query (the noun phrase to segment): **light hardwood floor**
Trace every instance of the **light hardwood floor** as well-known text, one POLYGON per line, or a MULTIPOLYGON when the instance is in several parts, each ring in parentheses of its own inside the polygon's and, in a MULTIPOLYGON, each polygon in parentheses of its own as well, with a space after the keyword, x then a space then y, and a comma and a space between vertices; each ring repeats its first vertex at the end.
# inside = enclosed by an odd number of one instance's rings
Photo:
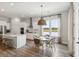
POLYGON ((27 42, 26 46, 22 47, 18 49, 11 48, 7 48, 7 49, 1 46, 0 47, 0 57, 71 57, 68 53, 68 51, 67 46, 66 46, 59 44, 55 44, 55 48, 56 47, 54 52, 52 54, 49 48, 46 48, 44 51, 46 52, 42 52, 41 48, 39 51, 41 52, 38 52, 38 49, 35 49, 33 41, 27 41, 27 42))

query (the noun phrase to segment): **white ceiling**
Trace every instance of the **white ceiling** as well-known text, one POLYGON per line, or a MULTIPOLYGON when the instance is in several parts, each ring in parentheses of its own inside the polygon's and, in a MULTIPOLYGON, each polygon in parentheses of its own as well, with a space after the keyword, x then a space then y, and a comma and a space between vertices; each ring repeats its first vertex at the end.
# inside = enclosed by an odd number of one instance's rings
POLYGON ((41 14, 41 9, 40 5, 43 5, 43 10, 42 8, 43 12, 44 17, 45 16, 54 14, 63 12, 67 10, 68 10, 69 6, 70 8, 70 3, 68 2, 14 2, 14 5, 12 6, 9 4, 12 2, 0 2, 0 9, 4 9, 6 11, 2 12, 0 10, 0 15, 2 15, 8 17, 16 17, 16 16, 20 17, 24 16, 25 17, 31 17, 40 16, 41 14))

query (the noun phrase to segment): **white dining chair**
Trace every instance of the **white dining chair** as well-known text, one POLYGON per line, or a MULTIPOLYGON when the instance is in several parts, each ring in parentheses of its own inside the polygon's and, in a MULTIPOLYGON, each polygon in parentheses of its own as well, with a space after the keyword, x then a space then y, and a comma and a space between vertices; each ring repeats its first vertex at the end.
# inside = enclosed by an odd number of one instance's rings
POLYGON ((50 50, 51 48, 52 55, 54 53, 56 48, 55 47, 55 38, 52 38, 47 41, 46 42, 46 48, 47 46, 50 50))

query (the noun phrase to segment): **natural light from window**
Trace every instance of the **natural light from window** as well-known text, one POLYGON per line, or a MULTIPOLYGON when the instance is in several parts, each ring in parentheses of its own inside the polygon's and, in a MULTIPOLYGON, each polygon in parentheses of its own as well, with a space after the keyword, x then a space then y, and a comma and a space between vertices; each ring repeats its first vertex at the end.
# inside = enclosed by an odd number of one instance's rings
POLYGON ((60 35, 60 19, 58 18, 57 18, 50 20, 46 20, 46 25, 42 26, 42 34, 43 36, 46 35, 54 36, 59 37, 60 35))

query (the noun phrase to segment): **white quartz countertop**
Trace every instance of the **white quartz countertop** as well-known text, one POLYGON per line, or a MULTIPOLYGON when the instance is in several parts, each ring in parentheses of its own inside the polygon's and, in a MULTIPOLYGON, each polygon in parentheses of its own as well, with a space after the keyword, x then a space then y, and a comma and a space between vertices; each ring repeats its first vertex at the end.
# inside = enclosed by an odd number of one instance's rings
POLYGON ((13 37, 14 38, 15 37, 22 36, 26 36, 26 34, 0 34, 1 35, 3 35, 3 37, 10 37, 8 38, 13 37))

